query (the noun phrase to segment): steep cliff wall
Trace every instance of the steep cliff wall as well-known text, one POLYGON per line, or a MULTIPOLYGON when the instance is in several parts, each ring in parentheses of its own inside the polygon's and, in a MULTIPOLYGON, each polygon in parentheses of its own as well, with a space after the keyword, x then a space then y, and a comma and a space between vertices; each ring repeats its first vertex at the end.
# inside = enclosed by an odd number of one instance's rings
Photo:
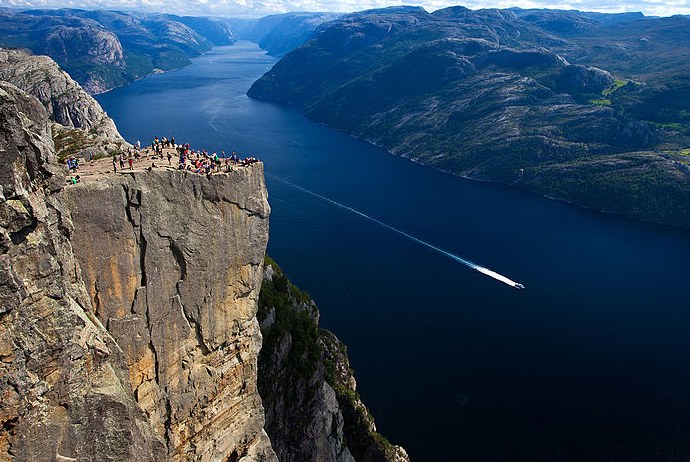
POLYGON ((333 335, 318 331, 318 310, 313 302, 290 284, 274 263, 263 270, 270 211, 261 163, 235 170, 227 174, 206 176, 164 168, 108 173, 97 164, 81 183, 66 186, 64 170, 57 162, 49 115, 41 102, 13 85, 0 80, 0 461, 237 461, 405 462, 407 455, 377 434, 371 416, 357 397, 344 348, 333 335), (257 361, 263 342, 256 311, 261 304, 266 343, 261 363, 257 361), (268 405, 265 414, 259 386, 268 405), (274 446, 264 430, 265 422, 274 446))
POLYGON ((0 201, 0 370, 0 458, 21 461, 85 460, 121 460, 276 461, 263 427, 264 413, 256 387, 257 360, 262 338, 255 315, 268 233, 268 208, 261 164, 212 178, 172 171, 104 176, 65 188, 63 170, 57 165, 50 134, 48 114, 38 101, 11 85, 0 82, 0 178, 2 187, 0 201))
POLYGON ((80 268, 74 256, 71 241, 73 229, 63 199, 64 174, 56 167, 46 112, 38 101, 10 85, 0 82, 0 362, 0 460, 32 461, 77 460, 165 460, 164 441, 153 433, 145 415, 131 397, 128 368, 121 349, 95 316, 85 287, 79 278, 80 268))
POLYGON ((261 163, 225 175, 205 176, 174 171, 146 172, 112 176, 71 187, 65 192, 74 225, 75 251, 96 317, 101 321, 122 348, 128 365, 132 393, 156 432, 165 441, 172 460, 222 460, 276 460, 263 429, 263 411, 256 387, 257 359, 261 344, 261 336, 255 315, 262 274, 262 263, 268 237, 268 205, 261 163))

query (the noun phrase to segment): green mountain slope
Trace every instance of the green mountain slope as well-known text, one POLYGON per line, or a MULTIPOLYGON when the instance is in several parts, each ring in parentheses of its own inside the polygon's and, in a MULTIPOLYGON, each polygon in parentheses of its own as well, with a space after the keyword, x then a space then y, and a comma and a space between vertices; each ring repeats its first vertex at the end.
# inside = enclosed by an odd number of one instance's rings
POLYGON ((672 66, 673 57, 682 56, 688 40, 674 47, 674 41, 688 33, 676 23, 690 25, 690 18, 640 19, 639 15, 599 15, 548 10, 471 10, 455 7, 428 13, 420 8, 402 7, 353 14, 324 25, 309 42, 287 55, 249 89, 250 96, 302 107, 309 117, 386 147, 393 153, 462 176, 511 184, 588 207, 690 228, 690 220, 684 210, 690 208, 687 161, 681 150, 690 144, 686 136, 689 95, 684 82, 689 70, 685 62, 672 66), (654 52, 637 50, 645 37, 656 47, 654 52), (623 56, 611 57, 616 46, 630 50, 623 56), (657 64, 634 63, 647 59, 652 52, 657 64))

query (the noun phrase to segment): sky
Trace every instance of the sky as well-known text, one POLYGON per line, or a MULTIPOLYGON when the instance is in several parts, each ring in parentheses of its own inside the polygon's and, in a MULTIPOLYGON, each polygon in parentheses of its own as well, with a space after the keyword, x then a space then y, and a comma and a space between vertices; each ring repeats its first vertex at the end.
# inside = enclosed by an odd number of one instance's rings
POLYGON ((215 0, 0 0, 0 7, 25 8, 69 8, 129 10, 194 15, 241 16, 257 16, 295 11, 330 12, 351 12, 390 6, 408 5, 421 6, 429 11, 460 4, 472 9, 489 8, 507 8, 512 7, 535 8, 572 9, 610 13, 631 12, 640 11, 649 16, 668 16, 676 14, 690 14, 690 0, 629 0, 620 2, 609 0, 565 0, 561 3, 556 0, 469 0, 461 3, 451 0, 215 0))

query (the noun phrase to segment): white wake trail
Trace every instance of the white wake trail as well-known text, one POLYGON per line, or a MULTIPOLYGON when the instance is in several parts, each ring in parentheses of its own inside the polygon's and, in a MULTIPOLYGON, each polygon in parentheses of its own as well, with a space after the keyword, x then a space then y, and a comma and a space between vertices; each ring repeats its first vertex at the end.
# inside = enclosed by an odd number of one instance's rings
POLYGON ((437 252, 470 268, 505 284, 518 289, 524 289, 523 285, 512 280, 496 272, 472 262, 459 256, 418 238, 364 213, 358 210, 300 186, 266 171, 266 175, 286 185, 336 206, 351 212, 405 237, 413 241, 437 252))

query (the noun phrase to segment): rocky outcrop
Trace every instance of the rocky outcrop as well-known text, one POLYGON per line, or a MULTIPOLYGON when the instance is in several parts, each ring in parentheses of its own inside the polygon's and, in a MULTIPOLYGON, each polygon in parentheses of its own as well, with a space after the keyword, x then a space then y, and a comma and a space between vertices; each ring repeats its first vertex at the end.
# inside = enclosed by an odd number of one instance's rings
POLYGON ((86 460, 201 461, 232 460, 276 461, 263 427, 264 414, 256 387, 257 359, 262 337, 255 317, 268 229, 268 206, 261 165, 210 178, 173 171, 109 176, 65 188, 63 169, 57 166, 50 134, 48 115, 40 103, 10 84, 0 82, 0 179, 2 186, 0 201, 0 370, 0 459, 23 461, 86 460))
POLYGON ((10 85, 0 82, 0 183, 2 187, 0 201, 0 395, 0 459, 20 461, 89 460, 165 460, 164 440, 154 433, 146 416, 132 398, 127 365, 123 351, 95 315, 89 296, 79 277, 80 267, 74 255, 71 240, 73 229, 63 198, 63 176, 60 169, 56 167, 46 112, 39 102, 10 85))
POLYGON ((36 97, 45 107, 52 120, 67 128, 75 128, 114 139, 122 139, 113 121, 105 112, 97 101, 83 90, 78 84, 50 58, 46 56, 34 56, 24 51, 0 49, 0 79, 9 82, 28 93, 36 97))
POLYGON ((65 186, 64 168, 58 166, 48 112, 38 100, 6 82, 0 82, 0 431, 0 460, 29 461, 258 461, 406 462, 407 454, 376 433, 373 420, 357 395, 343 346, 329 333, 319 331, 317 305, 288 282, 275 264, 264 269, 269 209, 261 163, 210 176, 165 168, 86 175, 81 183, 65 186), (258 360, 263 338, 256 313, 260 305, 266 341, 260 366, 258 360), (344 367, 347 379, 335 373, 344 367), (265 414, 259 386, 267 403, 265 414), (266 289, 260 292, 265 273, 266 289))
POLYGON ((263 411, 256 387, 257 359, 261 344, 261 336, 255 315, 262 274, 261 266, 268 237, 268 205, 261 164, 224 175, 205 176, 173 171, 128 174, 70 188, 65 194, 73 222, 77 257, 95 314, 122 348, 128 366, 132 395, 147 416, 154 430, 165 441, 171 460, 276 460, 263 429, 263 411))
POLYGON ((264 337, 264 343, 259 362, 259 388, 266 411, 266 428, 280 462, 296 462, 311 461, 336 462, 410 462, 407 454, 401 447, 390 444, 384 437, 377 433, 373 418, 357 394, 356 385, 344 345, 332 333, 318 328, 319 310, 312 299, 293 285, 275 263, 267 256, 264 283, 261 291, 258 315, 264 337))
POLYGON ((99 157, 121 152, 123 148, 129 146, 120 135, 113 121, 105 112, 97 101, 89 95, 65 72, 48 56, 34 56, 25 51, 0 49, 0 79, 9 82, 35 97, 44 105, 52 122, 52 135, 57 156, 63 160, 67 157, 73 155, 87 159, 92 155, 99 157))

